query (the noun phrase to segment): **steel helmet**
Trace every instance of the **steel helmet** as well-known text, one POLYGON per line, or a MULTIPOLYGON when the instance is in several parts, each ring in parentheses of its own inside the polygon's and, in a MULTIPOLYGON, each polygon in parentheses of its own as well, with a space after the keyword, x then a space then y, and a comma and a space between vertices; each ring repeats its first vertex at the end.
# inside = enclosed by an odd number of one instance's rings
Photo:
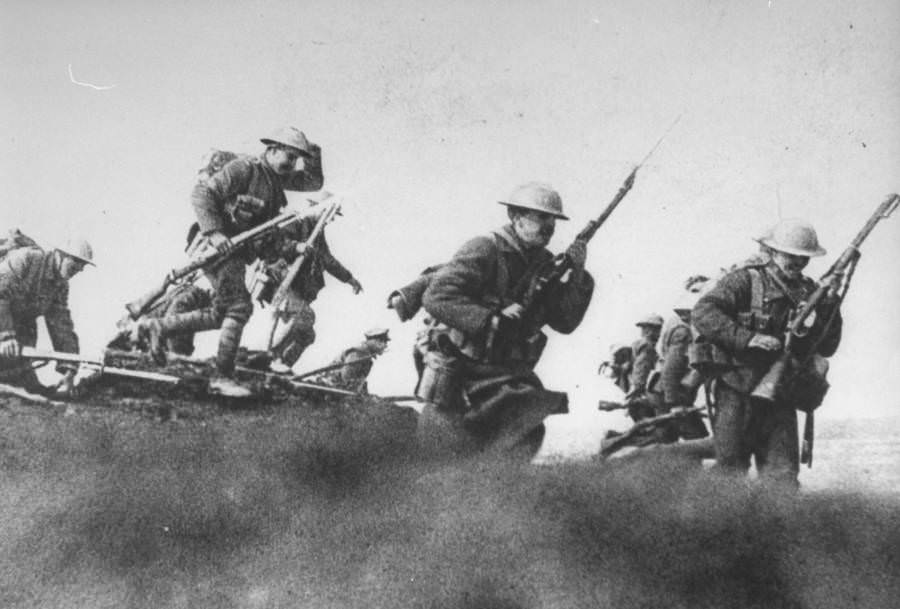
POLYGON ((530 182, 516 187, 506 200, 498 201, 503 205, 516 207, 544 212, 563 220, 569 219, 563 212, 562 201, 559 193, 548 184, 539 182, 530 182))
POLYGON ((91 245, 85 239, 79 238, 69 238, 65 246, 56 248, 65 254, 92 266, 97 266, 92 262, 93 252, 91 245))
POLYGON ((655 314, 648 314, 640 319, 635 325, 640 327, 641 326, 656 326, 662 328, 664 321, 661 315, 655 314))
POLYGON ((757 239, 758 242, 772 249, 789 254, 809 257, 826 255, 826 250, 819 245, 816 232, 810 223, 800 219, 784 219, 774 226, 770 235, 757 239))
POLYGON ((269 137, 261 138, 261 142, 266 145, 282 145, 294 148, 307 156, 311 156, 311 149, 309 141, 303 132, 291 126, 287 126, 277 130, 269 137))

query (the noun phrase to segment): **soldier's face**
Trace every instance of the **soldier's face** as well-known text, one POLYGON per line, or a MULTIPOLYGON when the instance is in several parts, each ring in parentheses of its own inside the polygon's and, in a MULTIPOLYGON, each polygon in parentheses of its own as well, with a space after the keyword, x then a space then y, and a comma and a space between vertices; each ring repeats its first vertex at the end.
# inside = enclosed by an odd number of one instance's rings
POLYGON ((513 220, 513 227, 517 234, 524 243, 531 247, 545 247, 549 242, 554 234, 556 217, 543 212, 529 210, 517 215, 513 220))
POLYGON ((86 263, 75 258, 63 254, 60 264, 60 274, 64 279, 69 280, 80 272, 85 268, 86 263))
POLYGON ((802 275, 802 271, 807 265, 809 261, 809 257, 796 255, 774 250, 772 257, 773 261, 782 271, 785 275, 791 279, 799 279, 802 275))
POLYGON ((288 175, 296 169, 297 161, 301 155, 300 151, 289 147, 271 148, 267 153, 267 159, 271 167, 280 175, 288 175))

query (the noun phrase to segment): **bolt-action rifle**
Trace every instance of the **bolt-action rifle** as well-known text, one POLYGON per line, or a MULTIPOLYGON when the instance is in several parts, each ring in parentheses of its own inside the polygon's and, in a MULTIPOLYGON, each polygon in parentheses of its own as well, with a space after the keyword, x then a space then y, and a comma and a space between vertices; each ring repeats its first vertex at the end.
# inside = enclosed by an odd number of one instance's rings
MULTIPOLYGON (((782 398, 788 383, 795 374, 808 366, 816 351, 819 343, 826 335, 849 288, 850 282, 861 254, 859 248, 879 221, 890 216, 900 203, 900 194, 890 194, 879 206, 850 244, 817 283, 817 288, 794 315, 787 330, 783 351, 764 376, 752 393, 753 397, 769 402, 776 402, 782 398), (817 339, 810 347, 804 349, 805 353, 802 359, 798 361, 797 339, 804 338, 809 332, 811 315, 827 296, 832 291, 834 306, 817 339)), ((811 467, 814 427, 813 411, 822 401, 829 386, 823 377, 817 385, 809 388, 800 408, 806 412, 801 462, 811 467)))
POLYGON ((126 369, 107 366, 103 361, 86 357, 80 354, 38 350, 31 347, 24 346, 21 350, 21 357, 30 360, 49 360, 79 364, 84 364, 96 370, 101 374, 107 374, 124 377, 177 384, 181 383, 182 379, 177 376, 153 372, 126 369))
POLYGON ((128 312, 132 319, 136 320, 148 311, 157 300, 164 295, 170 285, 183 278, 201 269, 222 261, 234 255, 241 247, 274 233, 301 219, 302 215, 295 211, 289 211, 229 239, 232 247, 226 250, 218 249, 208 254, 202 256, 180 268, 172 269, 166 276, 160 285, 143 296, 125 305, 128 312))
MULTIPOLYGON (((541 301, 544 294, 561 281, 574 267, 571 257, 565 252, 556 256, 546 264, 536 270, 532 276, 525 278, 530 281, 524 297, 520 303, 526 311, 524 318, 537 302, 541 301)), ((631 189, 634 184, 638 170, 643 166, 678 122, 680 115, 671 125, 647 154, 631 171, 612 200, 598 217, 589 221, 576 237, 575 241, 587 243, 607 220, 631 189)))

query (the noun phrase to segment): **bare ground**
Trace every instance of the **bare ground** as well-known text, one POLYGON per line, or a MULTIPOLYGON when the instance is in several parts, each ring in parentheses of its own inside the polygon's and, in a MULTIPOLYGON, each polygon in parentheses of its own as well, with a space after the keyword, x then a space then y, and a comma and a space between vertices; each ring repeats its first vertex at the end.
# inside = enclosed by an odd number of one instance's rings
POLYGON ((233 607, 456 607, 460 608, 577 607, 887 607, 900 593, 898 504, 885 497, 815 493, 788 497, 775 495, 759 485, 718 479, 684 461, 654 460, 536 466, 477 460, 449 463, 432 460, 413 443, 416 412, 375 399, 345 401, 272 390, 263 401, 240 403, 209 399, 196 387, 168 389, 139 382, 102 384, 72 408, 39 406, 9 397, 0 404, 0 607, 228 608, 233 607))

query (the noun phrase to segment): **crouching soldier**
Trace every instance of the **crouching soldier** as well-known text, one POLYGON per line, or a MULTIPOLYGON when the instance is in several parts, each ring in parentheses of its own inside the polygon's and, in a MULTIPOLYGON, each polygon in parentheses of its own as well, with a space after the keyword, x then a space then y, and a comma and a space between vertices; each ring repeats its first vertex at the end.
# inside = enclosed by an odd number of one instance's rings
POLYGON ((648 380, 659 358, 656 348, 664 318, 655 313, 644 316, 635 324, 640 330, 641 337, 631 345, 632 360, 628 383, 629 388, 625 397, 625 401, 629 415, 635 423, 654 415, 654 409, 648 398, 647 391, 648 380))
MULTIPOLYGON (((662 326, 656 349, 659 357, 650 385, 650 390, 655 417, 693 406, 704 379, 699 372, 691 368, 689 355, 694 333, 690 325, 691 311, 708 279, 700 275, 689 279, 686 285, 686 292, 673 308, 674 315, 666 319, 662 326)), ((699 413, 691 412, 678 419, 666 423, 657 438, 664 443, 675 442, 681 438, 689 440, 707 437, 709 433, 699 413)))
MULTIPOLYGON (((212 291, 190 282, 185 282, 176 285, 153 305, 148 312, 134 323, 127 317, 119 323, 120 333, 108 344, 109 349, 149 351, 150 346, 140 330, 148 319, 162 319, 166 317, 204 309, 212 304, 212 291)), ((188 356, 194 352, 194 332, 188 331, 175 331, 168 333, 160 347, 171 353, 188 356)))
POLYGON ((388 330, 383 328, 374 328, 364 333, 365 340, 358 345, 346 349, 330 364, 336 367, 323 375, 322 381, 330 386, 350 391, 364 395, 368 394, 367 378, 372 369, 374 360, 386 350, 390 340, 388 330))
MULTIPOLYGON (((11 380, 29 391, 44 392, 45 388, 39 382, 33 369, 19 359, 22 346, 34 347, 37 339, 36 318, 43 316, 54 350, 69 353, 79 353, 79 344, 68 305, 69 281, 88 265, 94 265, 92 247, 85 240, 73 239, 65 246, 46 251, 36 246, 20 248, 9 252, 0 264, 0 369, 12 373, 4 376, 6 381, 11 380)), ((61 365, 56 369, 64 375, 56 388, 56 394, 64 397, 72 394, 76 372, 74 369, 61 365)))
POLYGON ((501 204, 506 206, 510 223, 488 235, 476 237, 462 246, 448 263, 435 272, 423 297, 423 306, 437 325, 432 329, 418 396, 426 402, 419 420, 419 438, 425 448, 460 455, 486 450, 530 459, 539 448, 544 434, 543 420, 548 414, 568 412, 567 394, 546 390, 533 370, 542 353, 547 338, 540 330, 545 324, 566 335, 578 327, 588 307, 594 288, 593 278, 585 271, 586 243, 576 240, 566 251, 574 267, 567 281, 556 284, 528 311, 520 303, 536 269, 554 258, 546 248, 554 232, 556 219, 566 219, 559 194, 546 184, 532 182, 516 188, 501 204))
MULTIPOLYGON (((719 280, 714 288, 704 294, 693 308, 691 319, 698 332, 718 352, 716 360, 729 363, 718 372, 714 390, 717 408, 714 436, 717 465, 725 471, 741 474, 747 473, 752 456, 760 476, 796 488, 799 465, 798 431, 795 404, 789 400, 765 401, 753 395, 754 390, 782 353, 784 337, 792 316, 816 288, 816 282, 802 274, 811 256, 825 255, 811 224, 798 220, 788 219, 780 222, 759 242, 771 250, 771 260, 732 271, 719 280)), ((815 321, 809 330, 805 350, 813 348, 818 356, 827 357, 836 352, 841 336, 841 317, 835 302, 825 298, 815 312, 815 321)))

